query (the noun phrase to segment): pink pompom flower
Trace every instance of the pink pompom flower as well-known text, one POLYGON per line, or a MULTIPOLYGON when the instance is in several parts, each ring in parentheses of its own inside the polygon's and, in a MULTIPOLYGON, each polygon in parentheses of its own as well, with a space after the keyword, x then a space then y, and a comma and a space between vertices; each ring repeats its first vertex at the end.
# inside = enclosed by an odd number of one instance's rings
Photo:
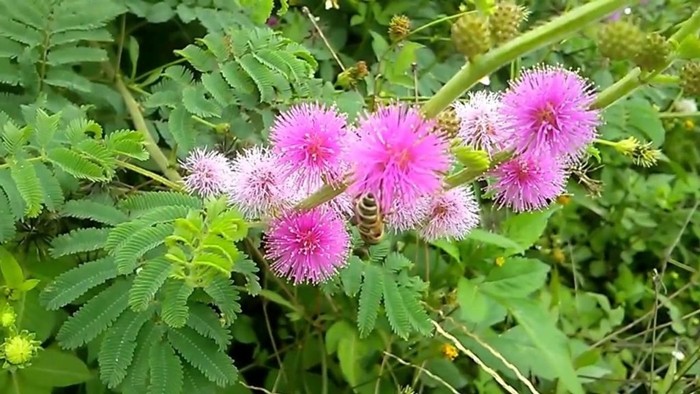
POLYGON ((232 165, 233 169, 228 190, 228 195, 231 202, 239 208, 246 218, 253 219, 265 215, 272 215, 281 209, 289 207, 294 201, 299 199, 298 192, 283 175, 282 167, 275 159, 270 150, 259 146, 253 146, 237 156, 233 161, 232 165))
POLYGON ((196 148, 187 155, 186 159, 180 162, 181 166, 187 173, 183 180, 186 190, 191 193, 198 194, 204 198, 223 194, 227 191, 231 177, 232 171, 230 162, 223 154, 202 148, 196 148))
POLYGON ((547 206, 551 201, 564 192, 567 174, 562 163, 550 155, 539 155, 528 154, 515 157, 501 164, 492 171, 491 175, 495 177, 495 182, 488 188, 495 193, 495 200, 499 207, 508 206, 516 212, 538 210, 547 206))
POLYGON ((515 150, 520 153, 528 152, 553 155, 568 161, 575 160, 585 152, 585 147, 593 141, 597 134, 596 129, 600 121, 598 111, 589 108, 595 99, 593 89, 589 82, 575 72, 557 67, 544 67, 526 70, 517 81, 511 83, 509 90, 504 95, 502 101, 504 113, 514 130, 513 139, 515 150))
POLYGON ((450 157, 448 153, 448 144, 444 139, 432 132, 435 126, 434 121, 425 119, 416 108, 398 105, 390 105, 360 119, 357 129, 358 140, 348 151, 348 160, 352 162, 353 180, 349 188, 350 193, 354 195, 370 192, 378 197, 380 207, 385 213, 390 210, 395 200, 402 204, 410 205, 419 199, 440 189, 442 176, 450 167, 450 157))
POLYGON ((282 113, 277 117, 271 129, 269 138, 273 146, 273 150, 284 171, 284 175, 291 178, 302 188, 310 193, 312 186, 321 182, 332 183, 340 182, 348 167, 344 159, 347 144, 351 142, 353 135, 346 129, 346 117, 338 112, 334 107, 327 107, 323 105, 306 103, 297 105, 282 113))
POLYGON ((479 206, 470 187, 461 186, 446 191, 431 198, 428 209, 427 219, 418 233, 426 240, 431 241, 443 238, 454 239, 462 239, 473 229, 480 223, 479 206))
POLYGON ((345 265, 350 249, 350 237, 345 228, 343 220, 330 210, 319 207, 308 211, 289 211, 271 222, 266 237, 266 257, 274 261, 270 269, 279 276, 287 278, 295 284, 305 283, 318 284, 326 281, 335 275, 341 267, 345 265))
POLYGON ((388 228, 396 233, 413 229, 417 227, 426 217, 428 213, 428 205, 430 198, 428 197, 423 197, 410 204, 405 204, 398 201, 395 201, 390 211, 384 214, 384 220, 388 228))
POLYGON ((491 155, 501 150, 507 149, 513 131, 502 112, 501 97, 497 92, 480 91, 469 94, 467 101, 454 103, 453 107, 460 122, 460 128, 458 134, 463 143, 476 149, 483 150, 491 155))

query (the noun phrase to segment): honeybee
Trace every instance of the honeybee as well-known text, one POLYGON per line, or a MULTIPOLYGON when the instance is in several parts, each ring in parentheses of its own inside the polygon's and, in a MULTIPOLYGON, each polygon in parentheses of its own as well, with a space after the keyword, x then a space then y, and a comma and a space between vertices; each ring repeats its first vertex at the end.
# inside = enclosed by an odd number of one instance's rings
POLYGON ((376 198, 373 194, 368 192, 358 197, 355 202, 354 210, 356 223, 362 240, 368 245, 375 245, 380 243, 384 235, 384 225, 383 216, 376 198))

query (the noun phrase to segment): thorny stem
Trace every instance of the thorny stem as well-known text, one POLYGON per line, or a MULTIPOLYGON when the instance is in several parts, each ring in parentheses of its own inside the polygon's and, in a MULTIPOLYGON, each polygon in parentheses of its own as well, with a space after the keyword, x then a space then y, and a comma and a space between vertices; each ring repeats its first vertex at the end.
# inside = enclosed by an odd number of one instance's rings
POLYGON ((146 148, 150 156, 166 177, 166 178, 178 184, 182 179, 177 171, 171 167, 169 160, 160 149, 149 131, 142 113, 137 102, 131 94, 120 76, 116 74, 115 85, 121 95, 130 114, 136 130, 142 133, 146 142, 146 148))

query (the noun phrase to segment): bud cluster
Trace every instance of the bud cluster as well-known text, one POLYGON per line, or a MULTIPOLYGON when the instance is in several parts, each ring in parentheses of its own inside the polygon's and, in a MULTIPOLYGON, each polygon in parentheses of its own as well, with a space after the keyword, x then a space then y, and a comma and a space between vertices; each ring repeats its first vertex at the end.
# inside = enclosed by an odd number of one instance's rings
POLYGON ((494 46, 508 42, 518 34, 521 24, 528 17, 525 9, 510 1, 503 1, 496 4, 489 15, 485 15, 477 11, 467 13, 459 18, 453 25, 451 31, 452 40, 457 50, 468 58, 471 59, 490 50, 494 46))
POLYGON ((691 96, 700 96, 700 60, 694 60, 690 61, 683 66, 680 72, 681 87, 686 95, 691 96))
POLYGON ((4 304, 0 310, 0 327, 4 333, 4 339, 0 346, 0 359, 4 360, 2 368, 12 370, 28 367, 40 349, 41 342, 35 340, 35 334, 24 330, 19 331, 16 325, 17 315, 13 307, 8 304, 4 304))
POLYGON ((347 69, 339 74, 337 78, 337 84, 341 87, 345 89, 350 89, 355 87, 359 81, 366 77, 369 73, 367 65, 365 61, 358 61, 355 65, 347 69))
POLYGON ((600 28, 597 35, 599 52, 604 56, 612 60, 629 60, 644 70, 649 71, 659 70, 667 65, 672 49, 672 45, 664 36, 657 32, 644 33, 636 23, 626 20, 615 20, 604 24, 600 28))

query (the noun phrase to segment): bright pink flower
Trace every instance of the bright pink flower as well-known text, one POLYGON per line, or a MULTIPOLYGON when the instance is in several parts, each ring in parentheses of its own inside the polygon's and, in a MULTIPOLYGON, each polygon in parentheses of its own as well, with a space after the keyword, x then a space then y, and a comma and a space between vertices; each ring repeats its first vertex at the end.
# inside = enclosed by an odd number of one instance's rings
POLYGON ((189 153, 185 160, 181 162, 181 167, 188 173, 183 179, 186 188, 188 192, 198 194, 204 197, 216 196, 225 193, 228 188, 232 172, 229 160, 225 156, 218 152, 211 151, 201 148, 197 148, 189 153))
POLYGON ((431 198, 427 217, 423 227, 419 230, 419 234, 425 239, 429 241, 433 241, 442 238, 462 239, 474 228, 480 223, 479 206, 470 187, 462 186, 441 193, 431 198))
POLYGON ((502 112, 501 98, 499 94, 485 91, 470 93, 466 102, 458 102, 452 105, 460 122, 460 128, 458 135, 465 145, 493 154, 508 147, 512 133, 510 126, 502 112))
POLYGON ((316 208, 308 211, 290 211, 272 221, 266 236, 267 246, 266 257, 274 261, 270 269, 279 276, 285 277, 295 284, 306 283, 318 284, 330 279, 346 262, 350 248, 350 238, 345 228, 344 221, 328 209, 316 208))
POLYGON ((253 219, 265 215, 273 215, 276 211, 290 206, 294 201, 299 199, 298 192, 282 174, 283 166, 276 162, 271 152, 267 149, 255 145, 236 157, 233 162, 233 170, 228 191, 229 198, 241 211, 247 219, 253 219))
POLYGON ((593 141, 596 136, 596 129, 599 124, 599 112, 589 108, 595 99, 592 86, 575 72, 556 67, 544 67, 526 70, 519 79, 511 85, 508 91, 504 94, 502 102, 505 114, 508 118, 514 130, 513 140, 516 150, 520 153, 528 152, 553 155, 568 161, 578 159, 585 150, 585 147, 593 141))
POLYGON ((380 109, 376 112, 368 115, 360 120, 357 130, 360 139, 349 150, 348 160, 353 163, 353 181, 349 189, 351 194, 359 195, 365 192, 371 192, 378 197, 381 209, 386 213, 390 210, 394 201, 409 205, 419 199, 440 189, 442 176, 450 167, 450 159, 447 142, 432 132, 435 125, 434 121, 425 119, 416 108, 392 105, 380 109))
POLYGON ((292 178, 303 189, 307 192, 312 192, 311 186, 322 182, 331 183, 341 181, 348 167, 344 159, 347 144, 351 142, 353 136, 346 128, 346 117, 338 112, 334 107, 327 107, 317 104, 300 104, 279 115, 276 119, 271 129, 269 138, 273 146, 273 151, 285 170, 285 176, 292 178))
POLYGON ((554 157, 546 154, 539 156, 528 154, 514 157, 495 168, 491 173, 496 179, 489 189, 495 192, 495 200, 500 207, 505 205, 517 212, 537 210, 547 206, 551 201, 564 192, 567 175, 562 164, 554 157))

